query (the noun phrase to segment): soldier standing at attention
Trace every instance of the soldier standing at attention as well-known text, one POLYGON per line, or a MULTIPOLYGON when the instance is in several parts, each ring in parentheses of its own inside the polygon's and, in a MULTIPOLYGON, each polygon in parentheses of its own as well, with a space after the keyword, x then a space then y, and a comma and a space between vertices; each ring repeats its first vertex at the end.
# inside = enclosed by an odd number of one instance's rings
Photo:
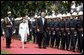
POLYGON ((76 27, 75 23, 76 24, 74 19, 76 16, 77 15, 75 11, 73 14, 72 12, 72 16, 70 20, 70 35, 71 33, 70 37, 71 45, 70 43, 71 50, 75 51, 75 46, 77 33, 75 29, 75 25, 76 27))
POLYGON ((8 16, 6 18, 5 16, 4 23, 4 28, 3 35, 5 35, 6 39, 6 48, 10 48, 11 40, 11 36, 12 38, 13 33, 15 33, 14 26, 14 19, 11 15, 11 11, 9 11, 7 12, 8 16))
POLYGON ((64 14, 63 13, 62 17, 60 25, 61 25, 61 32, 62 44, 61 42, 62 46, 62 49, 65 50, 65 34, 66 36, 64 28, 66 27, 64 27, 65 23, 65 19, 66 15, 64 14))
POLYGON ((70 22, 70 18, 71 14, 69 13, 67 13, 66 19, 65 26, 66 38, 65 43, 66 41, 66 50, 69 50, 70 38, 70 24, 69 26, 70 22))
POLYGON ((83 12, 81 10, 78 14, 78 21, 77 25, 78 35, 78 44, 80 52, 83 53, 83 12))
POLYGON ((53 49, 54 43, 55 37, 54 39, 55 35, 54 37, 55 33, 54 28, 54 20, 52 18, 51 25, 51 49, 52 47, 53 49))
POLYGON ((60 39, 59 32, 59 22, 58 17, 55 22, 55 40, 56 38, 55 47, 58 48, 59 48, 60 39))

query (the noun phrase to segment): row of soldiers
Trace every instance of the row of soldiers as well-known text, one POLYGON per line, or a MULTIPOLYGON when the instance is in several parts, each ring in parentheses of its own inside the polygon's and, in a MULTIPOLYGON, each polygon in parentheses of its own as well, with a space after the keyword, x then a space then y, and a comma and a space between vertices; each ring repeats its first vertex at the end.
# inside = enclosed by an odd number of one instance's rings
MULTIPOLYGON (((50 18, 46 20, 48 21, 47 25, 48 24, 46 31, 47 29, 47 36, 46 41, 47 39, 46 44, 46 45, 51 47, 54 48, 54 47, 60 49, 66 50, 70 50, 77 51, 79 49, 81 53, 83 50, 83 43, 82 45, 83 41, 83 17, 82 13, 81 16, 78 12, 78 14, 69 16, 65 16, 59 17, 61 16, 51 19, 50 18)), ((35 25, 32 32, 34 36, 34 42, 38 40, 37 39, 36 37, 38 34, 36 31, 35 25)))

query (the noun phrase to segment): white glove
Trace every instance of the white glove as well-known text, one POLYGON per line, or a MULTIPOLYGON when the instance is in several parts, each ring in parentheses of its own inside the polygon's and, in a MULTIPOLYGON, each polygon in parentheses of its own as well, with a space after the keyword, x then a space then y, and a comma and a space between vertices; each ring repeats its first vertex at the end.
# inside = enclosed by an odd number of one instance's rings
POLYGON ((37 29, 38 32, 41 30, 37 29))
POLYGON ((15 33, 17 31, 15 30, 12 32, 15 33))
POLYGON ((5 34, 4 30, 3 32, 3 36, 5 34))
POLYGON ((83 33, 82 36, 83 38, 83 33))

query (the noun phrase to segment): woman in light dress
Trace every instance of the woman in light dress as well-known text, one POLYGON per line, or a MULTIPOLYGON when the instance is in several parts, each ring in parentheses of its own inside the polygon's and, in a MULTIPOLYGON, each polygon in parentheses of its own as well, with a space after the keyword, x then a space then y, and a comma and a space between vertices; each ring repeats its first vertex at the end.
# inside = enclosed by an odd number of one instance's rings
POLYGON ((19 34, 21 38, 22 46, 23 50, 24 48, 24 42, 28 41, 27 40, 27 35, 29 35, 29 27, 27 22, 26 21, 25 17, 24 16, 21 24, 20 22, 19 29, 19 34))

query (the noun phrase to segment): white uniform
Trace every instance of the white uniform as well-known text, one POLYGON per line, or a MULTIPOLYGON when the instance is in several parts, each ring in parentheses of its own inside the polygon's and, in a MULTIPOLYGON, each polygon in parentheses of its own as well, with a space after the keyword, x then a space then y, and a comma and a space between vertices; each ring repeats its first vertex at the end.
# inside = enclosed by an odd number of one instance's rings
POLYGON ((27 33, 29 36, 29 28, 27 23, 21 23, 19 26, 19 33, 21 37, 21 42, 27 41, 27 33))

